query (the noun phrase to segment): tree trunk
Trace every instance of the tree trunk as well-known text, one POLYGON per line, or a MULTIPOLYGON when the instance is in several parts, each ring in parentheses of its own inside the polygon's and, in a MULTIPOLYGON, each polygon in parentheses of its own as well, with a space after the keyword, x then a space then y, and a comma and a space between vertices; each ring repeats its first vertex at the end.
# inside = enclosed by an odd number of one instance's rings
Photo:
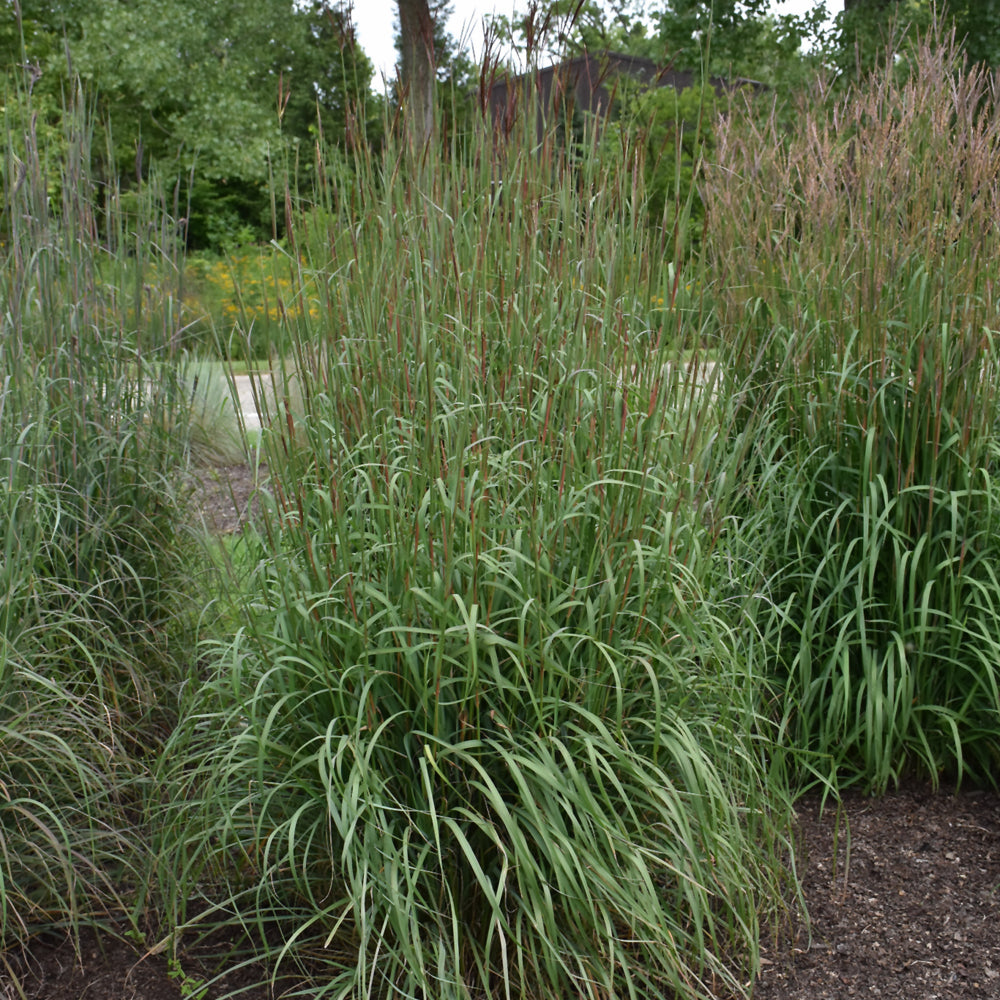
POLYGON ((433 25, 428 0, 398 0, 402 56, 400 74, 401 95, 404 105, 409 139, 415 150, 423 150, 433 134, 435 101, 435 69, 433 25))

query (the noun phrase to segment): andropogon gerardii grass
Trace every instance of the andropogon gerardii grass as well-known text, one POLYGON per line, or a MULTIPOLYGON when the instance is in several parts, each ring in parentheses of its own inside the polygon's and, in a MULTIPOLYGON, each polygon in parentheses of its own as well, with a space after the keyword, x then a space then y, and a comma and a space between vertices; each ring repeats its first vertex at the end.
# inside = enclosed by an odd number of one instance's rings
POLYGON ((237 914, 271 962, 311 969, 316 995, 345 997, 706 996, 746 990, 755 969, 760 922, 782 908, 784 798, 766 794, 767 742, 753 680, 735 655, 734 622, 716 600, 709 572, 726 502, 716 396, 693 385, 703 368, 699 329, 671 311, 678 280, 647 225, 631 171, 605 171, 595 156, 568 162, 553 138, 498 140, 485 129, 475 142, 415 164, 402 146, 335 179, 322 206, 330 228, 307 242, 290 234, 288 260, 328 293, 325 324, 300 316, 286 364, 294 373, 303 410, 295 415, 277 394, 262 444, 273 476, 241 633, 213 649, 213 677, 189 702, 160 776, 175 792, 160 854, 162 885, 180 931, 211 927, 237 914), (651 287, 666 301, 649 326, 651 287))
POLYGON ((259 523, 235 543, 240 576, 215 619, 194 583, 174 485, 193 448, 215 445, 227 405, 184 360, 183 255, 162 255, 178 230, 150 201, 146 226, 132 226, 110 192, 100 213, 87 174, 86 129, 69 130, 57 186, 9 123, 5 198, 16 210, 3 254, 4 334, 0 495, 5 517, 0 705, 0 908, 6 944, 39 929, 162 907, 162 948, 203 930, 239 927, 272 975, 298 969, 310 995, 388 997, 702 997, 746 993, 756 971, 761 924, 781 918, 788 892, 788 784, 813 775, 883 787, 907 771, 988 780, 997 771, 994 290, 984 261, 995 259, 996 142, 984 78, 957 70, 944 45, 854 94, 829 117, 807 109, 794 137, 731 108, 707 168, 705 258, 683 252, 685 207, 668 233, 648 224, 640 144, 624 129, 613 159, 590 132, 568 150, 553 134, 476 132, 419 159, 403 144, 318 164, 316 192, 279 192, 289 231, 264 254, 276 286, 311 307, 278 312, 273 344, 249 310, 220 327, 224 349, 267 359, 256 375, 270 488, 259 523), (184 624, 194 618, 216 630, 185 664, 184 624), (192 398, 206 433, 191 437, 192 398))
POLYGON ((706 197, 713 217, 712 264, 720 322, 730 344, 724 360, 729 392, 743 400, 746 423, 759 428, 755 461, 748 462, 745 479, 759 534, 747 518, 748 535, 763 555, 759 625, 772 644, 768 668, 785 694, 781 727, 806 766, 883 790, 907 772, 996 783, 1000 768, 1000 587, 998 581, 996 289, 989 264, 1000 250, 997 225, 1000 155, 994 79, 958 64, 953 39, 927 39, 901 64, 891 64, 831 108, 804 109, 794 134, 782 134, 775 119, 732 118, 722 131, 706 197))
MULTIPOLYGON (((168 368, 150 367, 139 348, 144 328, 124 325, 120 287, 105 284, 106 258, 131 235, 133 245, 114 269, 142 299, 142 260, 152 252, 143 240, 157 222, 154 214, 131 230, 116 211, 110 190, 98 216, 84 104, 67 106, 58 156, 40 147, 27 93, 5 107, 3 148, 4 244, 0 258, 0 513, 2 540, 0 635, 0 927, 4 948, 44 929, 78 930, 80 922, 133 917, 134 892, 149 864, 140 822, 151 759, 172 722, 173 691, 188 671, 178 650, 192 614, 186 606, 190 578, 183 569, 188 552, 176 471, 185 462, 187 404, 168 368), (27 106, 26 120, 10 118, 11 107, 27 106)), ((171 338, 159 330, 157 364, 169 359, 171 338)))

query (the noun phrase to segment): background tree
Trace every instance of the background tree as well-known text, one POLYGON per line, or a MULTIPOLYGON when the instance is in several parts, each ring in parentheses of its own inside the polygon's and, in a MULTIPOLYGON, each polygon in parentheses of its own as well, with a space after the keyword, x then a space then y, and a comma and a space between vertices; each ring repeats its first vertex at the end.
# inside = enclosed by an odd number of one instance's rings
POLYGON ((907 38, 929 27, 936 13, 945 28, 953 26, 971 61, 1000 66, 1000 5, 993 0, 945 0, 936 4, 929 0, 819 0, 802 16, 771 14, 769 0, 671 0, 656 14, 657 36, 666 58, 677 68, 692 69, 704 68, 713 75, 750 77, 780 89, 800 89, 823 67, 841 72, 844 83, 873 67, 888 46, 899 46, 907 38))
MULTIPOLYGON (((428 0, 427 4, 430 21, 433 52, 432 75, 433 103, 432 125, 428 123, 426 109, 421 112, 421 134, 416 140, 417 148, 421 148, 430 136, 430 127, 435 130, 442 142, 448 143, 457 135, 469 135, 471 120, 477 109, 477 92, 480 79, 480 63, 474 60, 465 44, 466 39, 458 40, 448 31, 448 23, 453 13, 453 7, 449 0, 428 0)), ((394 45, 399 55, 396 100, 405 105, 410 89, 402 67, 405 53, 402 23, 397 19, 394 45)), ((407 116, 407 127, 414 128, 407 116)))
POLYGON ((775 86, 799 84, 805 76, 815 74, 821 46, 810 54, 803 51, 804 42, 820 40, 827 13, 825 5, 818 1, 806 15, 774 15, 770 13, 771 0, 672 0, 669 6, 657 15, 657 36, 666 58, 674 68, 703 71, 708 75, 754 79, 775 86))
POLYGON ((936 16, 944 30, 954 29, 957 39, 971 63, 984 63, 991 67, 1000 66, 1000 5, 994 0, 944 0, 935 4, 932 0, 844 0, 844 7, 840 18, 842 67, 851 71, 857 64, 862 70, 870 68, 886 44, 899 44, 901 38, 929 28, 936 16))
POLYGON ((37 76, 35 102, 52 95, 46 106, 56 115, 70 77, 78 73, 96 105, 96 120, 106 123, 107 137, 93 147, 109 151, 97 174, 110 180, 111 164, 128 164, 115 179, 124 188, 143 182, 153 161, 160 175, 177 193, 178 211, 189 216, 188 238, 194 246, 218 245, 237 240, 270 237, 274 231, 267 185, 269 161, 297 142, 312 141, 320 131, 335 142, 345 142, 349 129, 381 117, 369 113, 371 65, 355 42, 347 9, 317 0, 306 6, 287 0, 219 0, 207 5, 197 0, 148 0, 140 5, 121 0, 23 0, 20 26, 0 33, 0 45, 10 67, 28 62, 37 76))
POLYGON ((994 0, 950 0, 945 9, 948 15, 953 18, 958 40, 963 44, 970 61, 974 63, 982 62, 992 67, 1000 67, 1000 5, 994 0))
POLYGON ((663 57, 663 48, 641 6, 633 0, 552 0, 543 6, 537 2, 529 3, 527 11, 518 17, 493 13, 486 20, 488 34, 496 43, 506 49, 506 57, 497 60, 505 69, 515 73, 523 72, 531 65, 543 67, 556 61, 586 52, 612 51, 658 60, 663 57))
POLYGON ((381 124, 379 102, 369 91, 375 68, 359 45, 348 8, 321 0, 313 0, 309 5, 296 5, 297 35, 285 58, 280 82, 283 106, 281 120, 283 132, 294 140, 322 135, 325 140, 340 146, 377 137, 381 124))
MULTIPOLYGON (((545 19, 534 29, 545 36, 554 57, 563 58, 585 52, 613 51, 658 60, 662 54, 659 41, 651 31, 643 7, 632 0, 556 0, 546 8, 545 19)), ((527 23, 522 28, 527 33, 527 23)))

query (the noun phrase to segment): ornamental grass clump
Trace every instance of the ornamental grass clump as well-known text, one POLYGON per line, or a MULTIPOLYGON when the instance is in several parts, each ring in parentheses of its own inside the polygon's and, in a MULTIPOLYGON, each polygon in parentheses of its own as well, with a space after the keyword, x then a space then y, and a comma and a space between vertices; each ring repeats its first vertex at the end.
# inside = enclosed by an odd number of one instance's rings
MULTIPOLYGON (((66 108, 58 152, 39 143, 28 95, 25 119, 13 117, 18 102, 9 102, 2 136, 5 243, 0 264, 0 583, 0 949, 45 929, 77 930, 81 922, 130 912, 129 892, 142 883, 144 841, 135 828, 151 760, 163 736, 174 689, 185 672, 177 663, 177 641, 182 638, 185 546, 176 471, 183 462, 187 404, 168 367, 152 367, 136 349, 139 331, 119 328, 121 314, 100 277, 110 244, 125 234, 109 191, 105 217, 97 218, 86 115, 74 106, 66 108)), ((134 234, 132 286, 141 288, 142 255, 149 249, 134 234)))
POLYGON ((866 80, 828 110, 803 109, 795 132, 784 134, 775 122, 732 117, 720 132, 706 197, 712 219, 711 258, 721 326, 728 336, 727 390, 740 402, 746 425, 759 427, 756 453, 744 471, 748 508, 745 529, 763 555, 759 627, 771 644, 772 678, 787 691, 780 720, 789 743, 802 751, 801 763, 881 791, 910 771, 937 779, 995 782, 1000 774, 1000 607, 997 463, 998 293, 991 269, 1000 252, 1000 137, 994 78, 961 64, 948 38, 921 42, 907 59, 866 80))
POLYGON ((162 765, 172 807, 161 850, 161 878, 179 933, 239 918, 278 971, 299 962, 316 997, 701 997, 745 992, 757 965, 759 924, 781 908, 783 795, 765 796, 766 741, 757 723, 754 687, 708 577, 724 497, 704 495, 725 447, 712 451, 715 397, 692 388, 684 364, 700 335, 669 317, 652 329, 629 310, 637 298, 610 279, 650 255, 649 228, 620 187, 633 182, 585 156, 570 170, 552 139, 495 148, 483 134, 467 154, 429 157, 410 177, 406 151, 390 149, 381 163, 364 162, 325 205, 330 231, 312 244, 331 296, 330 324, 297 339, 293 362, 305 412, 298 418, 279 407, 262 442, 272 474, 272 499, 263 516, 243 629, 213 654, 212 679, 194 695, 162 765))

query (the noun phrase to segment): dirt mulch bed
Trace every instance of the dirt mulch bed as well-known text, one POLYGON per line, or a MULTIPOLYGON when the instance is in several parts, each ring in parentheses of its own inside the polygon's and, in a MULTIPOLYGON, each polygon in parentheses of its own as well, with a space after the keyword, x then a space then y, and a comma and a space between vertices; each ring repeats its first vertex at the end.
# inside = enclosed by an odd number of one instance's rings
POLYGON ((86 930, 81 933, 79 955, 69 938, 44 937, 37 940, 27 954, 7 955, 7 967, 0 963, 0 1000, 214 1000, 225 995, 237 994, 243 1000, 272 1000, 278 994, 259 982, 266 977, 266 971, 258 967, 242 967, 218 977, 219 969, 188 955, 173 963, 164 955, 151 955, 112 935, 86 930))
POLYGON ((808 799, 798 805, 801 840, 799 866, 812 926, 811 938, 800 925, 792 952, 769 950, 754 996, 757 1000, 830 1000, 854 997, 899 997, 908 1000, 967 1000, 971 998, 1000 998, 1000 795, 973 791, 956 796, 917 786, 876 799, 855 795, 845 796, 839 833, 835 806, 820 814, 819 801, 808 799))
MULTIPOLYGON (((812 937, 799 925, 794 946, 766 949, 763 972, 753 994, 757 1000, 830 1000, 855 997, 899 997, 908 1000, 1000 999, 1000 796, 990 793, 936 794, 924 787, 912 787, 876 800, 851 794, 845 800, 839 823, 835 806, 820 814, 818 800, 806 799, 799 804, 800 872, 812 921, 812 937)), ((70 941, 40 941, 19 963, 21 984, 26 1000, 176 1000, 193 995, 212 1000, 249 985, 262 970, 240 969, 200 994, 193 987, 212 978, 213 970, 187 955, 180 964, 189 979, 186 992, 163 956, 146 956, 114 938, 86 934, 79 960, 70 941)), ((272 992, 264 986, 238 994, 245 1000, 270 1000, 272 992)), ((21 997, 10 982, 0 990, 2 1000, 21 997)), ((10 977, 0 965, 0 982, 10 977)))
POLYGON ((267 479, 267 468, 262 465, 255 470, 251 465, 239 464, 235 465, 206 467, 195 470, 191 477, 194 509, 208 531, 220 535, 237 533, 259 508, 259 491, 267 479))

